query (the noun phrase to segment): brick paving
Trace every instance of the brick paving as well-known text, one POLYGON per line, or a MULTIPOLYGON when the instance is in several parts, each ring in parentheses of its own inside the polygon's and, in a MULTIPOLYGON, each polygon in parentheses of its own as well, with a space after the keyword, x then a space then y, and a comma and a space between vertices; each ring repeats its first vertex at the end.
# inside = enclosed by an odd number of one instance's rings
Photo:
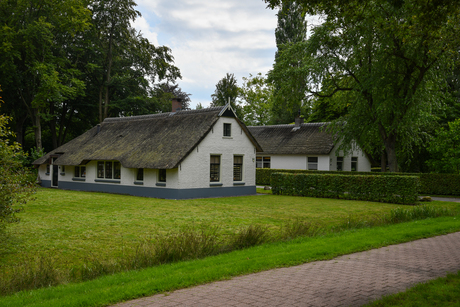
POLYGON ((116 307, 153 306, 338 306, 361 306, 385 295, 404 291, 418 283, 445 276, 449 273, 455 273, 460 270, 460 232, 376 249, 343 256, 327 261, 318 261, 292 267, 276 269, 248 275, 195 287, 133 300, 115 305, 116 307))

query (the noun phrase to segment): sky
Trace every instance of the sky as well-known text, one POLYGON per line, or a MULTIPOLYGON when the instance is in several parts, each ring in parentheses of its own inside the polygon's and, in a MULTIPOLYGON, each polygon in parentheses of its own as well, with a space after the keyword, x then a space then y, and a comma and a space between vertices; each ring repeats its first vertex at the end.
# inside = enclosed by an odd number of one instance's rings
POLYGON ((137 0, 137 9, 143 15, 132 24, 155 46, 164 45, 170 47, 175 60, 175 64, 181 71, 182 79, 177 82, 183 91, 191 94, 191 109, 200 103, 205 107, 209 106, 217 83, 228 73, 233 73, 238 81, 238 86, 243 84, 242 77, 249 77, 249 74, 255 75, 260 72, 265 75, 272 67, 276 50, 275 31, 277 24, 276 10, 267 9, 264 1, 258 0, 137 0))

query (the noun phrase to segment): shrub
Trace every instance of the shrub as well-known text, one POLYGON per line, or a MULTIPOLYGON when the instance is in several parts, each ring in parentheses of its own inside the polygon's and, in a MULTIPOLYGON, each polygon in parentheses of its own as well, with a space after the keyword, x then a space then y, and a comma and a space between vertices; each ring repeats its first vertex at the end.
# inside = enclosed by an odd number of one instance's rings
POLYGON ((418 200, 419 182, 419 177, 413 176, 374 176, 323 174, 307 174, 273 173, 271 176, 272 194, 315 197, 336 198, 342 198, 358 200, 375 201, 391 203, 413 204, 418 200))

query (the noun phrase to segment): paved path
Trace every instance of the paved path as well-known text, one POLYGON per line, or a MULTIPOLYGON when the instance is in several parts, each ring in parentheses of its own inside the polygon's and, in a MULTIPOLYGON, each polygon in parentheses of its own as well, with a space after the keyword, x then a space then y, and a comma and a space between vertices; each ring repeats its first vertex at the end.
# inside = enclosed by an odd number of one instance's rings
POLYGON ((385 295, 400 292, 418 283, 444 276, 449 272, 455 273, 460 270, 460 232, 401 244, 343 256, 327 261, 320 261, 287 268, 281 268, 234 278, 230 280, 216 282, 205 285, 175 291, 171 293, 156 295, 118 304, 117 307, 140 306, 329 306, 360 306, 385 295))

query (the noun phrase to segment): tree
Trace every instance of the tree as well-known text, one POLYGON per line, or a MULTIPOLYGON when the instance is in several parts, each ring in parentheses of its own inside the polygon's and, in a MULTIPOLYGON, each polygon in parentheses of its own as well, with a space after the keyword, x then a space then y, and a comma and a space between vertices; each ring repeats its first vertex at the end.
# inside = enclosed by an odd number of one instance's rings
POLYGON ((429 143, 428 150, 434 158, 427 162, 432 168, 438 172, 455 173, 460 174, 460 119, 456 119, 455 121, 448 123, 448 129, 442 128, 436 131, 436 137, 429 143))
MULTIPOLYGON (((398 171, 398 153, 410 154, 414 146, 422 141, 423 127, 436 118, 431 115, 433 110, 438 107, 443 98, 444 90, 446 84, 444 76, 449 74, 453 59, 456 55, 460 46, 459 17, 460 7, 456 1, 431 1, 425 0, 415 1, 407 0, 387 1, 381 0, 366 2, 351 0, 344 1, 328 0, 301 1, 305 11, 315 14, 321 13, 327 15, 323 24, 315 28, 312 35, 307 41, 294 44, 282 52, 280 56, 285 64, 273 69, 277 72, 281 72, 293 58, 301 63, 298 68, 292 67, 288 73, 306 78, 309 92, 319 97, 333 97, 338 93, 347 93, 347 114, 331 125, 342 141, 342 149, 349 150, 355 139, 368 152, 377 151, 384 152, 389 164, 390 171, 398 171), (325 79, 332 87, 320 88, 325 79)), ((266 0, 272 6, 279 4, 278 0, 266 0)))
POLYGON ((227 73, 225 77, 220 80, 216 85, 215 93, 211 95, 212 99, 211 105, 212 107, 219 106, 223 106, 230 102, 233 107, 236 102, 238 95, 238 88, 237 81, 234 75, 227 73))
POLYGON ((41 135, 42 125, 41 121, 49 104, 62 102, 82 94, 84 84, 79 78, 79 72, 74 69, 74 63, 69 62, 68 53, 68 47, 72 45, 72 40, 76 34, 89 26, 89 11, 85 7, 82 0, 71 0, 53 1, 49 0, 37 1, 19 0, 15 1, 3 1, 0 10, 0 16, 2 32, 0 39, 0 81, 5 87, 5 95, 10 103, 17 107, 21 106, 26 110, 34 129, 36 147, 41 149, 42 145, 41 135))
POLYGON ((305 41, 307 34, 307 23, 301 6, 295 1, 282 3, 277 15, 278 19, 278 24, 275 33, 277 49, 274 66, 278 67, 277 71, 270 71, 268 75, 268 80, 273 84, 274 90, 274 98, 272 106, 273 120, 276 123, 288 123, 293 121, 298 111, 307 105, 306 89, 306 81, 304 75, 292 75, 287 72, 292 67, 298 67, 298 59, 292 58, 282 65, 279 61, 284 61, 287 59, 279 57, 280 53, 291 45, 296 43, 305 41), (278 68, 282 66, 284 70, 278 68))
MULTIPOLYGON (((5 228, 8 223, 19 222, 14 213, 21 211, 21 205, 28 200, 35 189, 34 185, 35 177, 31 172, 27 170, 22 166, 21 159, 22 154, 19 143, 9 141, 15 135, 6 127, 10 118, 2 114, 0 117, 0 201, 0 232, 5 228)), ((0 97, 0 104, 3 103, 2 97, 0 97)))
POLYGON ((240 108, 238 104, 237 105, 237 100, 239 92, 239 87, 238 89, 237 81, 233 73, 231 74, 227 73, 225 77, 220 80, 216 85, 215 93, 211 95, 212 100, 211 107, 221 106, 225 106, 229 101, 231 106, 234 109, 238 117, 241 117, 240 108))
POLYGON ((239 95, 241 103, 241 112, 242 116, 241 119, 247 126, 266 125, 271 121, 271 107, 273 100, 273 85, 266 82, 266 80, 260 72, 255 76, 250 74, 248 78, 243 77, 243 84, 239 89, 239 95))

